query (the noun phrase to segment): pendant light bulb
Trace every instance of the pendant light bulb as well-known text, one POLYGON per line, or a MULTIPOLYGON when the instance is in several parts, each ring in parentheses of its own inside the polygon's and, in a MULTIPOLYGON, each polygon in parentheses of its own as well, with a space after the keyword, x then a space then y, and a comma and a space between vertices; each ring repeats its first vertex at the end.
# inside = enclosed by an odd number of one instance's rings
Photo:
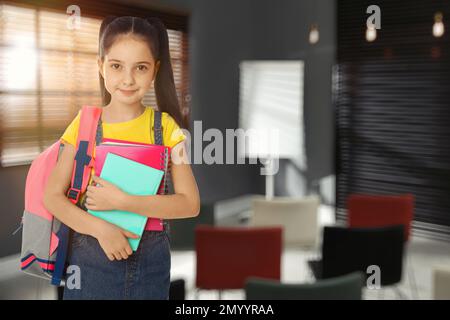
POLYGON ((310 29, 309 36, 309 40, 310 44, 316 44, 319 40, 319 30, 317 25, 316 24, 312 24, 310 29))
POLYGON ((371 25, 372 26, 367 27, 366 32, 366 39, 368 42, 372 42, 376 40, 377 36, 377 32, 375 27, 371 25))
POLYGON ((443 16, 441 12, 437 12, 434 17, 434 21, 433 28, 432 33, 433 31, 433 36, 437 38, 443 36, 445 30, 443 22, 443 16))

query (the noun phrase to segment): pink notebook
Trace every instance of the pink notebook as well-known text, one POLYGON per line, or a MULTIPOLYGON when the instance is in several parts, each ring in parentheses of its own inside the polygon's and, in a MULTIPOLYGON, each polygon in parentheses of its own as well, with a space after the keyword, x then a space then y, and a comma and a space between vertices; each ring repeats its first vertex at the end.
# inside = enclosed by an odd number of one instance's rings
MULTIPOLYGON (((106 156, 109 152, 157 169, 165 171, 165 174, 159 187, 158 194, 164 194, 164 187, 170 160, 170 147, 159 145, 132 142, 128 141, 104 138, 101 144, 96 147, 95 156, 95 162, 94 167, 96 176, 100 176, 106 156)), ((148 218, 145 230, 162 231, 163 229, 163 220, 158 218, 148 218)))

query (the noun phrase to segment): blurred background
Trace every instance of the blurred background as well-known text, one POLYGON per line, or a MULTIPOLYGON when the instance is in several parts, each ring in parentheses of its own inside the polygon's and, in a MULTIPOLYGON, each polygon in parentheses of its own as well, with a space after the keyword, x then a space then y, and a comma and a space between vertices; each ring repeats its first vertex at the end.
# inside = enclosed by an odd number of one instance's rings
MULTIPOLYGON (((193 128, 196 121, 201 121, 203 131, 215 127, 225 136, 225 129, 279 128, 282 142, 278 173, 271 179, 260 174, 261 162, 248 163, 255 155, 247 151, 245 164, 200 163, 192 165, 201 195, 201 211, 197 218, 171 221, 172 277, 171 299, 244 299, 248 298, 325 299, 450 299, 450 108, 450 51, 448 25, 449 1, 378 1, 375 7, 370 1, 306 0, 254 0, 234 1, 212 0, 44 1, 0 1, 0 242, 0 299, 58 299, 58 291, 46 281, 23 274, 19 268, 21 241, 20 223, 24 208, 24 186, 32 160, 60 137, 82 105, 101 105, 96 57, 98 50, 98 32, 102 19, 108 15, 158 16, 168 28, 174 78, 182 112, 193 128), (381 283, 373 288, 369 284, 373 265, 380 267, 381 283), (79 28, 69 28, 68 19, 78 11, 81 17, 79 28)), ((154 93, 150 91, 143 102, 157 108, 154 93)), ((209 143, 197 136, 192 147, 204 149, 209 143)))

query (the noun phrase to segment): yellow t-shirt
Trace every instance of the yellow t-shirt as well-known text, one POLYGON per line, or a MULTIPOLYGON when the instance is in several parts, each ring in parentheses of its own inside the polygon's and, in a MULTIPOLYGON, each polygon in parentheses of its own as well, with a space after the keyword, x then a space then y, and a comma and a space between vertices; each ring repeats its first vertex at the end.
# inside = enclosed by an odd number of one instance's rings
MULTIPOLYGON (((102 122, 103 137, 106 138, 153 144, 154 142, 153 130, 151 130, 153 122, 154 113, 154 109, 150 107, 146 107, 144 113, 133 119, 125 122, 109 123, 102 122)), ((178 143, 185 139, 185 136, 180 129, 178 132, 179 127, 175 120, 166 112, 162 112, 161 123, 162 126, 163 142, 165 146, 173 147, 178 143)), ((79 111, 77 115, 69 125, 65 131, 61 138, 65 142, 69 143, 74 146, 76 145, 78 130, 80 121, 81 111, 79 111)))
MULTIPOLYGON (((154 144, 154 137, 152 128, 154 113, 154 108, 147 106, 142 114, 136 118, 125 122, 109 123, 102 122, 103 137, 105 138, 121 140, 144 143, 154 144)), ((164 145, 172 148, 187 137, 185 136, 176 122, 168 113, 162 111, 161 120, 162 132, 164 145)), ((64 143, 68 143, 76 147, 76 144, 81 113, 81 109, 76 116, 66 129, 60 139, 64 143)), ((94 172, 92 168, 89 184, 91 183, 94 172)), ((92 154, 95 159, 95 147, 92 154)))

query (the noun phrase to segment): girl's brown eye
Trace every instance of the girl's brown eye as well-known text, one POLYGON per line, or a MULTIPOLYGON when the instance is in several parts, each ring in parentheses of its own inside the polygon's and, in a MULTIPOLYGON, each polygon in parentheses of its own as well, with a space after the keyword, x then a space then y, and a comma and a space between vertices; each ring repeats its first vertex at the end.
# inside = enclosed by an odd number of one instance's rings
POLYGON ((147 70, 147 67, 145 65, 141 65, 139 66, 138 67, 139 71, 143 71, 147 70))
POLYGON ((118 64, 113 64, 110 66, 114 69, 117 69, 121 66, 118 64))

